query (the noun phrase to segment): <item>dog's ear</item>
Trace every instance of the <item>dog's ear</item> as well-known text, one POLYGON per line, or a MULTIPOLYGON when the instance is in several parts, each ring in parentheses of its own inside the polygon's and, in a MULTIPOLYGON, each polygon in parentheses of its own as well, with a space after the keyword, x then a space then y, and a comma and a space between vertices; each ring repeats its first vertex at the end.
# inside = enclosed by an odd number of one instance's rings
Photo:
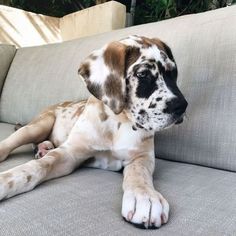
POLYGON ((125 103, 126 90, 125 85, 125 76, 127 67, 127 63, 130 52, 127 46, 119 42, 113 42, 99 50, 93 52, 81 65, 79 69, 79 73, 83 78, 86 84, 89 91, 97 98, 101 100, 112 109, 115 114, 118 114, 124 109, 125 103))
POLYGON ((159 70, 161 70, 161 72, 167 76, 169 76, 175 81, 177 80, 178 72, 176 63, 171 50, 169 46, 157 38, 154 38, 150 40, 152 40, 160 50, 161 60, 161 65, 159 62, 159 70))

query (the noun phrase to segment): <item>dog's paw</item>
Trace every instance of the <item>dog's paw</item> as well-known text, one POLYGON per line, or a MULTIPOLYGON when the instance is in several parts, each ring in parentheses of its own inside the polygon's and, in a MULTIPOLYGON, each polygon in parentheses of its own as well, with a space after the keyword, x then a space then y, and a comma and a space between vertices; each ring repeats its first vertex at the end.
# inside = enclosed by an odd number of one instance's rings
POLYGON ((52 142, 48 141, 44 141, 44 142, 37 144, 39 145, 35 145, 33 146, 34 154, 36 159, 39 159, 46 155, 50 150, 54 149, 54 144, 53 146, 52 142))
POLYGON ((122 209, 122 215, 126 221, 131 223, 140 228, 149 229, 154 229, 158 228, 163 224, 167 223, 168 219, 169 211, 169 205, 167 201, 163 197, 161 194, 154 190, 147 193, 135 191, 125 191, 123 196, 122 209))

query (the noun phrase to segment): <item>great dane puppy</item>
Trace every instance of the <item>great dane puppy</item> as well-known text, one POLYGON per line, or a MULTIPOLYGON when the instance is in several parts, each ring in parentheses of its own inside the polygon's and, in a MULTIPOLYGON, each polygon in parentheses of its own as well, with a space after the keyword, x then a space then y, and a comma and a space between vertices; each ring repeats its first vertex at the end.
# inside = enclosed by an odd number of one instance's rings
POLYGON ((40 159, 33 160, 4 172, 0 173, 0 199, 5 199, 21 193, 29 191, 39 184, 47 180, 70 174, 74 170, 83 164, 87 166, 109 170, 118 171, 124 168, 123 173, 124 177, 123 186, 124 193, 121 213, 125 220, 143 228, 157 228, 168 221, 169 205, 163 196, 154 188, 152 178, 155 160, 154 151, 154 133, 176 124, 181 123, 187 106, 187 102, 177 86, 177 69, 175 61, 170 49, 167 45, 158 39, 154 39, 138 36, 131 36, 122 40, 113 42, 94 52, 79 66, 79 72, 92 95, 88 100, 79 102, 67 102, 49 107, 44 111, 29 124, 21 128, 0 143, 0 161, 5 160, 12 150, 20 146, 29 143, 37 144, 36 156, 40 159))

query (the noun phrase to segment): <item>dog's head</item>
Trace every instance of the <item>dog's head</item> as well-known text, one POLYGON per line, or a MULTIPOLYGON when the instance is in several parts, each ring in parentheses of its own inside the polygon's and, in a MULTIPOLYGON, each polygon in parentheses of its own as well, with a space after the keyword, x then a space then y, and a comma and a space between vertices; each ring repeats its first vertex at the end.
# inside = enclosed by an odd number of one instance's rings
POLYGON ((150 39, 145 37, 135 36, 131 36, 120 41, 113 42, 105 46, 101 49, 93 52, 81 65, 79 69, 79 73, 83 78, 89 91, 97 98, 103 101, 116 115, 124 110, 134 125, 133 127, 148 130, 158 131, 168 127, 174 124, 181 123, 187 106, 187 102, 177 86, 177 67, 174 58, 170 49, 167 45, 158 39, 150 39))

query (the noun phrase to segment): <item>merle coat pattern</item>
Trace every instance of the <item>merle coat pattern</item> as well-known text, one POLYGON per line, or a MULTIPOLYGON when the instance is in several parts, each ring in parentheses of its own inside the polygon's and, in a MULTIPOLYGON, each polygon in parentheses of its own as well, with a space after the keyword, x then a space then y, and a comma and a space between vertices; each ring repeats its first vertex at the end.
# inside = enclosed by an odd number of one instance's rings
POLYGON ((187 106, 187 102, 177 86, 177 69, 175 61, 170 49, 167 45, 158 39, 153 39, 137 36, 131 36, 119 41, 113 42, 94 52, 83 61, 79 68, 79 72, 92 95, 88 100, 79 102, 65 102, 50 107, 45 110, 29 124, 20 128, 14 133, 0 143, 0 160, 4 161, 15 148, 28 143, 38 144, 35 155, 37 159, 0 173, 0 199, 5 199, 24 192, 30 191, 39 184, 47 180, 70 174, 73 170, 82 165, 109 170, 118 171, 124 167, 123 196, 121 213, 125 220, 137 226, 145 228, 158 228, 168 221, 169 207, 168 203, 165 199, 153 186, 152 176, 154 169, 154 133, 176 124, 181 123, 187 106))

